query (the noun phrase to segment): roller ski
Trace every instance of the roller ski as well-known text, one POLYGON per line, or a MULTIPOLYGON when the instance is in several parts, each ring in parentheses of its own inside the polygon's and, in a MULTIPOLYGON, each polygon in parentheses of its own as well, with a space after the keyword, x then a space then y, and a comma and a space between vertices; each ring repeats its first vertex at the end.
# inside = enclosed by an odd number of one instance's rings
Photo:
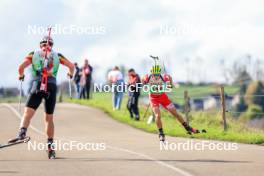
POLYGON ((186 124, 188 123, 183 123, 183 125, 187 132, 187 134, 192 135, 193 134, 206 133, 207 131, 205 129, 199 130, 192 127, 188 125, 186 124))
POLYGON ((23 143, 28 143, 26 142, 30 141, 30 137, 28 136, 26 136, 26 137, 22 139, 17 139, 16 137, 16 140, 14 139, 12 140, 15 140, 14 142, 9 142, 6 144, 0 144, 0 148, 10 147, 11 146, 23 143))
POLYGON ((54 147, 53 139, 48 139, 48 150, 47 151, 49 160, 50 159, 56 159, 56 153, 54 147))
POLYGON ((0 148, 3 148, 19 144, 24 143, 28 143, 26 142, 30 141, 30 137, 28 136, 26 136, 26 128, 21 128, 17 137, 13 139, 10 139, 7 144, 0 144, 0 148))
POLYGON ((196 129, 191 130, 193 131, 187 131, 187 134, 192 135, 193 134, 206 133, 208 132, 204 129, 200 130, 196 129))

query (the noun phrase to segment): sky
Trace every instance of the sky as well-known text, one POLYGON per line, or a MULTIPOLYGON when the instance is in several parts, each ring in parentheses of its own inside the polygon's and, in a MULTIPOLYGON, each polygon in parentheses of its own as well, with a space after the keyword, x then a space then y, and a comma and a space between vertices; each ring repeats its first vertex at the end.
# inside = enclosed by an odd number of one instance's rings
MULTIPOLYGON (((86 57, 94 68, 94 82, 104 81, 107 70, 116 65, 123 65, 129 68, 134 68, 141 74, 147 73, 152 63, 153 63, 149 55, 159 56, 168 73, 172 75, 175 81, 183 81, 190 80, 195 82, 206 81, 224 82, 224 77, 219 63, 221 59, 226 59, 227 65, 244 55, 249 54, 262 59, 264 55, 263 45, 264 41, 264 21, 263 0, 236 0, 232 1, 226 0, 190 0, 186 1, 180 0, 143 0, 139 1, 131 0, 48 0, 44 1, 26 0, 0 0, 0 39, 0 79, 0 87, 15 86, 19 85, 17 69, 24 57, 30 52, 38 49, 40 40, 46 33, 46 27, 53 26, 54 50, 61 53, 71 61, 81 64, 86 57)), ((66 79, 67 69, 62 66, 58 76, 58 83, 66 79)), ((30 77, 29 68, 26 72, 26 82, 30 77)))

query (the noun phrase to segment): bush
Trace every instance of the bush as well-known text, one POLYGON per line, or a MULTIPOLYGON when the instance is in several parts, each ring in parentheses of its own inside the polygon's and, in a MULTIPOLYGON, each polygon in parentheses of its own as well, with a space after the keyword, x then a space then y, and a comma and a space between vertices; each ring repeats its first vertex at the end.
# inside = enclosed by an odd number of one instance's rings
POLYGON ((256 105, 260 105, 263 110, 264 108, 264 97, 262 96, 253 96, 256 95, 263 95, 264 93, 264 87, 263 83, 262 83, 259 81, 255 82, 251 82, 248 86, 246 93, 245 101, 247 105, 256 104, 256 105))
MULTIPOLYGON (((245 101, 245 98, 242 96, 246 94, 248 84, 245 83, 240 86, 239 95, 240 95, 239 102, 235 107, 235 111, 239 112, 243 112, 247 109, 247 105, 245 101)), ((233 116, 240 116, 240 113, 236 114, 233 116)))
POLYGON ((258 105, 254 104, 253 104, 249 106, 244 116, 245 119, 250 120, 256 118, 260 118, 264 115, 260 114, 262 113, 262 107, 258 105))

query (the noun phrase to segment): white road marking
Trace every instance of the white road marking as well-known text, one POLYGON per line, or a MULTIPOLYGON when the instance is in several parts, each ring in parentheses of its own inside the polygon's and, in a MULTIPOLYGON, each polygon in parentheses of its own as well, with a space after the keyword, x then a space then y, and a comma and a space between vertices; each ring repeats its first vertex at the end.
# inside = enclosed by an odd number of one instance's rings
MULTIPOLYGON (((160 165, 168 168, 174 171, 183 176, 195 176, 190 173, 172 165, 168 164, 164 162, 151 157, 152 156, 145 155, 147 154, 137 152, 123 148, 116 147, 108 145, 106 147, 111 149, 119 151, 124 152, 131 154, 136 155, 143 158, 147 159, 156 163, 160 165)), ((15 114, 17 118, 21 120, 22 117, 21 116, 17 110, 15 108, 8 104, 4 103, 3 106, 8 108, 9 109, 15 114)), ((42 135, 45 135, 45 133, 39 130, 32 125, 30 125, 30 128, 36 132, 42 135)), ((71 142, 81 142, 79 141, 75 141, 61 138, 57 137, 58 139, 71 142)))

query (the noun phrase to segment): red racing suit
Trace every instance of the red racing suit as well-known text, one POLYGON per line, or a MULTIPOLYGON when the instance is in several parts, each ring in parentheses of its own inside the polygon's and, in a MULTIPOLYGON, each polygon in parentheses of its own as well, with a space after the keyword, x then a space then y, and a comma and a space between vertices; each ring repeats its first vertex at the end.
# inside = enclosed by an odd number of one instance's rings
MULTIPOLYGON (((161 105, 166 109, 170 109, 174 107, 174 105, 170 99, 168 97, 165 90, 163 89, 161 90, 153 91, 151 91, 150 89, 149 94, 150 103, 152 107, 158 107, 161 105)), ((145 83, 149 85, 151 88, 151 86, 162 87, 163 85, 163 88, 165 87, 170 83, 170 79, 169 75, 166 74, 157 76, 151 75, 146 74, 145 77, 145 83)))

